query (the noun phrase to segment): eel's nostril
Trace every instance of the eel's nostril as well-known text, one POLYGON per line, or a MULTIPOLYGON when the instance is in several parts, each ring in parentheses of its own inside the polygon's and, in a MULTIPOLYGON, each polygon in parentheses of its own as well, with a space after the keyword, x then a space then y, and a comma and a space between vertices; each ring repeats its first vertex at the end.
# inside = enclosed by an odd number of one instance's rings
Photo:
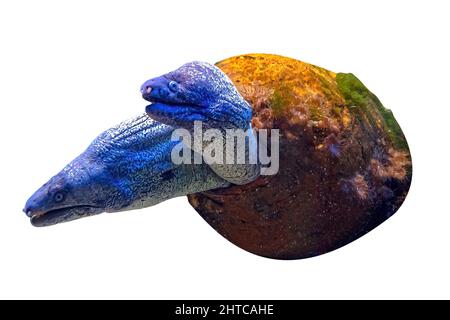
POLYGON ((149 86, 142 86, 140 90, 140 91, 143 95, 145 93, 149 94, 152 90, 153 89, 149 86))

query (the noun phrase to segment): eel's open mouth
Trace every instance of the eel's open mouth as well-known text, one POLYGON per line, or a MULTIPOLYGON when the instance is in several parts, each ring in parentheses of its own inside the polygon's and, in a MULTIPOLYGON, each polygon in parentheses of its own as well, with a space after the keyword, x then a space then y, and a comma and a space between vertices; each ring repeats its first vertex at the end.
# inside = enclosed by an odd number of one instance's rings
POLYGON ((30 216, 30 221, 33 226, 40 227, 52 225, 63 222, 71 221, 77 219, 88 216, 100 213, 103 211, 101 208, 87 205, 80 205, 76 206, 68 207, 52 210, 45 212, 31 212, 26 214, 30 216))
POLYGON ((160 104, 165 105, 171 107, 176 107, 180 108, 184 107, 189 108, 201 109, 201 106, 186 102, 178 102, 172 101, 169 99, 165 99, 160 97, 156 97, 151 95, 151 90, 147 92, 145 90, 142 94, 143 99, 151 103, 148 107, 149 107, 153 104, 160 104))
POLYGON ((168 120, 169 119, 187 120, 189 123, 190 121, 186 119, 195 120, 199 120, 204 121, 208 120, 208 115, 202 107, 197 105, 183 102, 175 102, 168 99, 161 98, 148 95, 144 92, 142 96, 146 100, 151 103, 145 107, 146 113, 155 120, 162 122, 166 124, 170 124, 168 120))
MULTIPOLYGON (((165 75, 148 80, 141 85, 140 90, 143 99, 151 103, 145 107, 146 112, 152 119, 174 127, 190 127, 196 121, 209 121, 214 114, 208 108, 213 102, 206 104, 206 92, 197 93, 198 89, 194 90, 186 88, 180 88, 178 82, 174 81, 172 76, 165 75)), ((182 76, 184 80, 186 75, 182 76)))

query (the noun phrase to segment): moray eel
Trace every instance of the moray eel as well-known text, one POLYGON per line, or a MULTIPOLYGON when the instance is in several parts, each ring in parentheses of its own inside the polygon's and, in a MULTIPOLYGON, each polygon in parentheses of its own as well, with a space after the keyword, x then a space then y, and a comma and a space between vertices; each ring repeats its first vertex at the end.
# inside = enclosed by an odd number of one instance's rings
MULTIPOLYGON (((193 62, 163 76, 146 81, 140 88, 144 98, 153 103, 145 109, 154 119, 145 114, 123 122, 99 135, 86 150, 34 193, 27 201, 24 210, 34 226, 47 226, 105 212, 123 211, 151 206, 174 197, 228 186, 232 183, 241 184, 255 180, 259 174, 259 166, 255 164, 223 165, 193 164, 173 164, 170 152, 179 141, 172 141, 171 137, 175 128, 186 128, 191 131, 194 121, 202 121, 207 127, 222 130, 237 128, 251 131, 250 123, 252 115, 251 107, 239 94, 230 80, 220 69, 207 63, 193 62)), ((247 147, 246 154, 256 151, 247 147)))

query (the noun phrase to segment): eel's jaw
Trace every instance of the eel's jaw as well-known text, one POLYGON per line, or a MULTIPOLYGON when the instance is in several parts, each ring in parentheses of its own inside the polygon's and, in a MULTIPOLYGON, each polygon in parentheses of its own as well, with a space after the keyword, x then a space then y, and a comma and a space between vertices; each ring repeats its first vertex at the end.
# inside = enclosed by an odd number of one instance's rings
POLYGON ((64 222, 72 221, 81 218, 89 216, 98 214, 104 212, 104 209, 98 207, 87 205, 79 205, 52 210, 45 212, 26 212, 30 219, 31 224, 36 227, 41 227, 53 225, 64 222))
POLYGON ((176 127, 191 127, 194 121, 208 121, 209 119, 205 114, 200 108, 189 105, 175 105, 164 103, 159 102, 155 102, 146 106, 146 111, 147 115, 153 119, 162 123, 176 127))

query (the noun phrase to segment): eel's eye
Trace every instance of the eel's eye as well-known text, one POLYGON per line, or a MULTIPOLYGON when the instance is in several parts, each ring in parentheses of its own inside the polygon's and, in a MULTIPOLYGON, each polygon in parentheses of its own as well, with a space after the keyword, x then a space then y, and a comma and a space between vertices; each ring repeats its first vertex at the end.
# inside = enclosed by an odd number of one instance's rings
POLYGON ((177 92, 178 87, 178 83, 174 81, 170 81, 168 85, 168 86, 170 90, 175 92, 176 90, 177 92))
POLYGON ((61 192, 57 192, 56 194, 55 192, 54 198, 55 202, 59 202, 63 201, 65 197, 63 193, 61 192))

